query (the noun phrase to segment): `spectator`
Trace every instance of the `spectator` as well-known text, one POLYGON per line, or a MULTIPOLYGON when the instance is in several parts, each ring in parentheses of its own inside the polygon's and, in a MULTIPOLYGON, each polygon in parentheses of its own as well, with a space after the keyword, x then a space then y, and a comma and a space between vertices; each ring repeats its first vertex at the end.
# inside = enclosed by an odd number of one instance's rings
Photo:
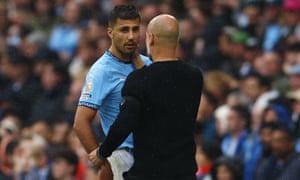
POLYGON ((36 97, 38 93, 40 87, 37 81, 33 77, 31 71, 31 67, 32 63, 31 60, 22 55, 17 48, 13 47, 8 47, 6 54, 2 59, 5 63, 7 69, 3 71, 7 74, 5 74, 12 82, 6 87, 4 91, 1 95, 0 105, 3 112, 10 111, 22 118, 23 124, 27 126, 29 115, 29 111, 30 112, 33 104, 32 102, 36 97))
POLYGON ((41 81, 41 76, 45 70, 45 66, 50 62, 52 62, 59 61, 59 57, 57 53, 55 51, 51 50, 48 47, 42 46, 40 47, 39 47, 33 59, 33 66, 32 71, 34 76, 37 80, 41 81))
POLYGON ((20 123, 21 125, 20 119, 16 116, 12 114, 8 114, 1 120, 0 125, 0 175, 0 179, 5 179, 5 178, 9 179, 13 179, 13 170, 14 164, 12 156, 18 140, 20 135, 21 127, 20 123))
POLYGON ((212 94, 212 95, 218 99, 218 104, 222 104, 225 103, 227 95, 229 94, 231 90, 235 89, 237 86, 236 79, 229 74, 225 72, 219 71, 210 71, 206 73, 204 77, 204 86, 205 90, 212 94))
POLYGON ((87 1, 80 1, 80 9, 82 13, 82 17, 84 22, 82 23, 87 23, 90 18, 95 17, 102 16, 101 3, 101 1, 95 0, 89 0, 87 1))
POLYGON ((300 64, 300 43, 294 43, 287 45, 283 53, 284 53, 283 66, 283 70, 285 74, 288 74, 292 68, 298 64, 300 64))
POLYGON ((8 142, 8 143, 5 148, 5 159, 2 159, 1 161, 0 178, 2 180, 12 180, 14 179, 14 175, 12 169, 13 169, 15 165, 13 161, 13 155, 16 148, 18 144, 18 141, 14 140, 15 141, 8 142))
POLYGON ((250 135, 246 141, 244 148, 245 149, 245 153, 243 161, 244 165, 244 180, 250 180, 254 179, 256 169, 261 162, 265 159, 271 156, 271 137, 273 129, 277 127, 277 124, 273 122, 268 122, 270 123, 262 123, 262 124, 258 133, 257 131, 257 136, 254 134, 250 135))
POLYGON ((78 2, 73 0, 67 0, 64 6, 63 17, 63 23, 55 26, 51 32, 48 43, 48 45, 50 48, 58 53, 61 60, 65 62, 69 62, 74 57, 76 48, 79 41, 80 33, 80 19, 81 21, 80 7, 78 2))
POLYGON ((220 146, 217 142, 214 142, 206 141, 205 140, 200 143, 199 142, 197 143, 196 154, 196 160, 198 168, 196 175, 197 175, 197 180, 206 180, 211 178, 211 170, 212 166, 217 158, 219 158, 222 154, 220 146))
POLYGON ((278 179, 283 180, 287 179, 292 180, 300 178, 300 173, 299 169, 300 167, 299 154, 295 152, 295 136, 293 132, 288 128, 283 126, 280 126, 274 130, 271 137, 272 156, 263 161, 258 169, 257 176, 256 180, 274 179, 278 179))
POLYGON ((39 120, 44 120, 50 124, 57 120, 62 113, 64 102, 64 98, 68 92, 69 84, 69 78, 67 70, 65 65, 60 62, 48 62, 45 66, 44 72, 41 77, 42 91, 36 98, 33 105, 30 116, 30 123, 33 123, 39 120))
POLYGON ((10 24, 10 22, 8 18, 8 13, 7 4, 9 4, 5 1, 1 1, 0 4, 0 40, 1 44, 0 47, 0 51, 2 54, 5 50, 6 44, 7 34, 10 24))
POLYGON ((33 28, 33 32, 43 33, 44 38, 45 36, 47 40, 49 38, 51 31, 55 24, 58 20, 57 16, 55 16, 55 10, 54 5, 55 5, 54 1, 48 0, 35 0, 37 1, 33 1, 33 8, 35 13, 33 18, 28 22, 27 23, 33 28))
POLYGON ((60 147, 58 146, 62 146, 66 145, 68 136, 71 131, 71 124, 66 121, 64 121, 60 120, 62 121, 58 121, 52 124, 53 126, 53 137, 52 135, 51 141, 53 144, 54 145, 60 147))
POLYGON ((246 47, 246 43, 250 36, 245 31, 237 30, 237 31, 232 33, 229 38, 230 42, 231 48, 229 52, 230 64, 231 65, 230 72, 232 74, 237 78, 241 76, 240 74, 241 74, 240 70, 242 66, 246 61, 245 57, 246 47))
POLYGON ((245 107, 238 105, 239 106, 235 106, 231 107, 228 116, 228 126, 227 124, 228 129, 228 133, 224 138, 221 145, 222 151, 225 156, 234 157, 238 158, 242 160, 244 155, 244 151, 243 147, 248 134, 247 129, 250 118, 250 115, 248 111, 245 107))
POLYGON ((300 35, 300 27, 299 23, 300 13, 300 2, 297 0, 284 0, 283 7, 284 8, 285 22, 282 32, 285 39, 285 42, 289 44, 289 43, 293 43, 297 41, 299 41, 300 35))
POLYGON ((45 140, 40 136, 39 135, 28 132, 22 136, 19 142, 16 150, 13 156, 14 165, 13 169, 14 175, 17 179, 27 179, 25 178, 34 179, 45 179, 48 173, 48 160, 46 152, 47 148, 47 144, 45 140))
POLYGON ((213 165, 211 173, 212 177, 213 180, 222 180, 226 179, 227 180, 242 180, 243 178, 243 166, 240 160, 232 157, 221 157, 217 159, 213 165))
POLYGON ((197 126, 199 129, 201 133, 200 132, 202 140, 213 141, 217 141, 218 139, 217 135, 216 126, 214 115, 214 112, 218 106, 218 99, 215 98, 211 93, 204 91, 201 97, 200 105, 199 106, 197 116, 197 126))
POLYGON ((246 21, 242 24, 239 24, 239 27, 245 32, 251 36, 255 37, 259 37, 261 32, 260 33, 261 25, 259 20, 261 17, 261 12, 262 2, 261 2, 257 0, 245 0, 243 4, 245 5, 241 7, 243 8, 243 13, 245 20, 246 21))
POLYGON ((75 174, 77 170, 78 162, 78 158, 76 154, 71 150, 67 148, 66 149, 62 149, 57 151, 54 156, 53 161, 53 163, 51 167, 51 170, 47 178, 47 180, 53 180, 51 179, 57 180, 61 179, 68 180, 73 180, 75 176, 75 174))
POLYGON ((180 42, 184 52, 185 56, 182 60, 186 61, 190 61, 193 55, 193 47, 195 43, 195 40, 197 36, 194 26, 195 28, 195 22, 190 18, 184 18, 179 22, 181 30, 180 42))
POLYGON ((97 41, 85 39, 81 39, 81 40, 78 45, 77 52, 70 65, 69 66, 69 73, 71 77, 77 76, 75 75, 78 74, 83 71, 87 71, 96 60, 99 56, 98 47, 97 41))
POLYGON ((289 77, 289 81, 290 89, 292 90, 296 90, 300 89, 300 64, 296 64, 295 66, 291 67, 287 73, 289 77))
POLYGON ((293 130, 295 130, 295 125, 292 121, 291 114, 290 110, 286 107, 282 105, 275 103, 271 103, 271 104, 267 106, 267 107, 264 111, 262 118, 262 122, 269 123, 271 122, 280 124, 280 125, 288 127, 292 129, 293 130))
POLYGON ((265 67, 263 68, 257 68, 256 71, 263 76, 271 80, 271 88, 275 90, 282 94, 285 94, 287 89, 288 89, 287 77, 283 74, 283 62, 282 58, 279 53, 275 52, 267 52, 263 54, 262 53, 261 59, 262 67, 265 67))
POLYGON ((242 77, 248 74, 255 73, 256 71, 256 69, 254 67, 254 59, 255 59, 261 55, 261 45, 258 38, 254 37, 250 37, 246 40, 245 44, 245 48, 244 55, 243 57, 244 61, 241 66, 239 72, 239 77, 242 77))
POLYGON ((264 14, 266 19, 265 21, 263 39, 262 45, 262 49, 265 53, 266 52, 274 51, 278 45, 279 42, 281 37, 281 28, 282 28, 279 21, 280 21, 281 12, 282 8, 283 0, 267 0, 265 10, 266 10, 264 14))
MULTIPOLYGON (((98 40, 105 37, 109 37, 108 36, 106 31, 108 23, 108 19, 107 15, 104 15, 100 16, 96 16, 91 18, 88 23, 86 29, 85 28, 83 32, 82 30, 82 36, 88 36, 85 38, 89 41, 98 40)), ((100 55, 102 55, 101 53, 100 55)))
POLYGON ((257 73, 251 73, 241 78, 240 87, 241 92, 243 93, 250 98, 251 101, 250 108, 258 108, 259 110, 263 110, 268 104, 271 99, 276 99, 279 95, 279 93, 271 88, 271 80, 257 73))
POLYGON ((221 105, 223 106, 219 106, 215 111, 214 114, 216 121, 216 128, 218 136, 219 137, 222 139, 227 133, 228 131, 228 125, 227 127, 228 119, 228 114, 230 109, 228 105, 221 105))

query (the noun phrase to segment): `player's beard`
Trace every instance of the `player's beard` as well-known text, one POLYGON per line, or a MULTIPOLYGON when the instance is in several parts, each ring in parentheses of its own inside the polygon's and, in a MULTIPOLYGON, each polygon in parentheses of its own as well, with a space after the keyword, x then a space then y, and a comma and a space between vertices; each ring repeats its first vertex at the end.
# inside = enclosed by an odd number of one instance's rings
POLYGON ((116 48, 119 52, 121 55, 123 60, 130 60, 130 61, 134 58, 135 52, 134 51, 132 52, 124 52, 126 51, 119 49, 121 48, 116 47, 116 48))

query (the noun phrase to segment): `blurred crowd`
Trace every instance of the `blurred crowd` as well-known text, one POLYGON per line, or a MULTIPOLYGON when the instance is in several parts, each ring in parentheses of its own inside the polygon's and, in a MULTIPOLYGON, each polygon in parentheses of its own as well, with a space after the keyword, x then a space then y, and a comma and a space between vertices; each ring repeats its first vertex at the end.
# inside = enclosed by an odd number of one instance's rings
MULTIPOLYGON (((71 179, 82 180, 96 178, 97 172, 88 161, 84 150, 72 129, 74 115, 87 70, 110 45, 110 40, 106 33, 108 13, 115 4, 133 3, 139 8, 142 19, 140 29, 141 34, 139 48, 140 52, 146 55, 145 40, 145 32, 147 24, 151 18, 161 13, 169 13, 178 18, 181 30, 177 56, 181 60, 199 67, 204 72, 204 88, 200 103, 195 131, 195 138, 197 146, 196 157, 198 167, 197 176, 198 180, 220 179, 218 180, 284 179, 289 173, 300 178, 300 115, 300 0, 134 0, 0 0, 0 7, 0 179, 71 179)), ((96 118, 93 125, 100 143, 104 134, 100 131, 99 119, 96 118)))

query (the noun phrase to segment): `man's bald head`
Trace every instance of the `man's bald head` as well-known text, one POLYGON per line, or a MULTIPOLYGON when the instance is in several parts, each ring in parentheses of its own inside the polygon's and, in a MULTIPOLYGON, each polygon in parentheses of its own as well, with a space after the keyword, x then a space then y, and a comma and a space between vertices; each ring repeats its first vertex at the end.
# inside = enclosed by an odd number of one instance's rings
POLYGON ((179 25, 175 17, 172 16, 167 14, 161 14, 163 15, 159 15, 152 19, 148 25, 148 33, 152 33, 153 34, 155 38, 155 42, 158 44, 166 46, 176 46, 179 36, 179 25))

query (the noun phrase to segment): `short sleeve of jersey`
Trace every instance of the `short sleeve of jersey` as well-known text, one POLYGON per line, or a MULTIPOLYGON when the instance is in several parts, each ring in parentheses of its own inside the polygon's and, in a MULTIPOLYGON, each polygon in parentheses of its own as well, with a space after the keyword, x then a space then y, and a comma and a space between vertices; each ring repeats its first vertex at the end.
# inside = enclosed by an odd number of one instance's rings
POLYGON ((91 68, 86 77, 85 83, 84 84, 82 88, 81 95, 79 101, 79 106, 84 106, 95 109, 96 111, 101 106, 103 101, 110 91, 111 87, 110 79, 108 69, 98 64, 91 68))

